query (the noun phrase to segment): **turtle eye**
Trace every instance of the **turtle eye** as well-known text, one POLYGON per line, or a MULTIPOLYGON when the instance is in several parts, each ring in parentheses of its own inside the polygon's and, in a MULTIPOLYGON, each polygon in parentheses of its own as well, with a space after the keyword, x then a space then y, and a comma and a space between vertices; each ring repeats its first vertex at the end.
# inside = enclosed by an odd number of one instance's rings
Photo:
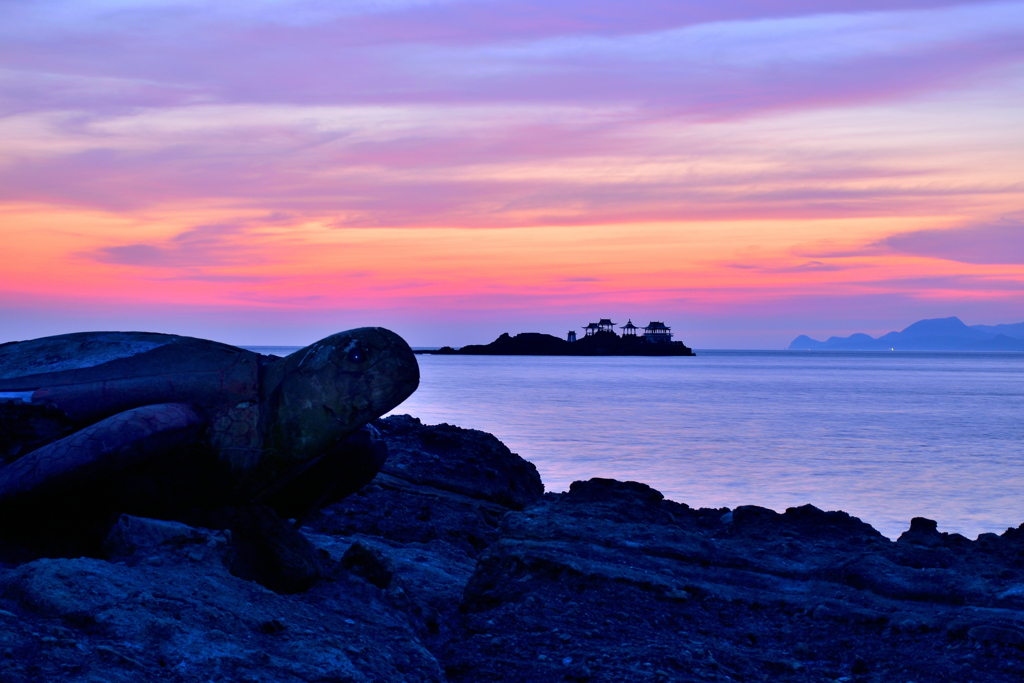
POLYGON ((365 350, 361 344, 355 341, 348 350, 347 359, 351 363, 356 364, 360 364, 365 360, 366 356, 365 350))

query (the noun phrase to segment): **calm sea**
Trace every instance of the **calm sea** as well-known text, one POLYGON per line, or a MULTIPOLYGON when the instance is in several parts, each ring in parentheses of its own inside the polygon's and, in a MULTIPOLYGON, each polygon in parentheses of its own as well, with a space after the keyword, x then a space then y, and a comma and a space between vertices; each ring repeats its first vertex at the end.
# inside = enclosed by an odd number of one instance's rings
POLYGON ((911 516, 938 519, 940 529, 973 537, 1024 523, 1024 354, 1009 354, 699 351, 696 358, 611 358, 419 356, 422 378, 420 389, 394 412, 412 414, 427 423, 443 422, 490 432, 537 466, 548 491, 563 491, 573 480, 603 477, 646 482, 672 499, 696 507, 731 507, 750 503, 778 510, 808 502, 822 509, 842 509, 864 520, 892 539, 908 527, 911 516))

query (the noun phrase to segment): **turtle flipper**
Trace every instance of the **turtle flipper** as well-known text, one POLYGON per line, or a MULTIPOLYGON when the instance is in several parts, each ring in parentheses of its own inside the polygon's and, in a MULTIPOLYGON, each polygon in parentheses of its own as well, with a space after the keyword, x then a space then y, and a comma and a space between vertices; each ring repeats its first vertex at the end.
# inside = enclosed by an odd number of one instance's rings
POLYGON ((206 424, 205 418, 192 406, 178 402, 143 406, 119 413, 35 450, 0 469, 0 504, 12 503, 86 486, 105 476, 145 460, 163 455, 196 442, 202 437, 206 424))
POLYGON ((33 404, 18 400, 5 400, 0 397, 0 459, 5 463, 11 462, 42 446, 67 436, 75 431, 75 426, 65 413, 50 404, 33 404))

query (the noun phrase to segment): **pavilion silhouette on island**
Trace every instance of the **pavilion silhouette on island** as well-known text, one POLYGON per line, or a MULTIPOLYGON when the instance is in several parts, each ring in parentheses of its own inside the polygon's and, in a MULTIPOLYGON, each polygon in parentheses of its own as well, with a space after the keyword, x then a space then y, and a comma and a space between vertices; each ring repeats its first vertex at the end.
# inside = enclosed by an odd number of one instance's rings
MULTIPOLYGON (((648 343, 664 344, 672 342, 671 328, 659 321, 651 321, 648 326, 642 328, 645 334, 638 336, 636 331, 641 329, 628 320, 626 325, 620 327, 623 331, 621 336, 615 332, 616 324, 609 319, 600 319, 597 323, 593 322, 582 328, 585 332, 585 337, 592 337, 609 334, 623 340, 636 340, 648 343)), ((573 330, 569 330, 566 341, 571 342, 577 342, 577 333, 573 330)))
POLYGON ((447 346, 435 351, 423 351, 419 353, 446 355, 535 355, 558 356, 694 356, 694 352, 681 341, 674 341, 671 328, 661 321, 651 321, 648 326, 641 328, 633 324, 631 319, 623 326, 621 335, 616 332, 616 324, 607 318, 583 327, 584 336, 578 337, 574 330, 569 331, 566 339, 539 333, 521 333, 514 336, 505 333, 489 344, 483 345, 471 345, 456 349, 447 346), (644 334, 637 334, 642 329, 644 334))

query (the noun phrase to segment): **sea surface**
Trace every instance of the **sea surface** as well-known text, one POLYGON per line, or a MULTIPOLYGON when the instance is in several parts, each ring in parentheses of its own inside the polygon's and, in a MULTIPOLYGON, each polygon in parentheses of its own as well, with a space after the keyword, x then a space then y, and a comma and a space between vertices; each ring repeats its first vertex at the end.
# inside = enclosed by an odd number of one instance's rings
POLYGON ((842 509, 866 521, 890 538, 896 538, 916 515, 938 520, 940 530, 974 536, 1024 524, 1024 354, 964 353, 780 352, 698 351, 695 358, 623 358, 419 356, 422 378, 419 390, 393 412, 411 414, 430 424, 443 422, 490 432, 537 466, 548 491, 564 491, 573 480, 603 477, 646 482, 671 499, 696 507, 730 507, 753 504, 778 510, 809 503, 826 510, 842 509))

